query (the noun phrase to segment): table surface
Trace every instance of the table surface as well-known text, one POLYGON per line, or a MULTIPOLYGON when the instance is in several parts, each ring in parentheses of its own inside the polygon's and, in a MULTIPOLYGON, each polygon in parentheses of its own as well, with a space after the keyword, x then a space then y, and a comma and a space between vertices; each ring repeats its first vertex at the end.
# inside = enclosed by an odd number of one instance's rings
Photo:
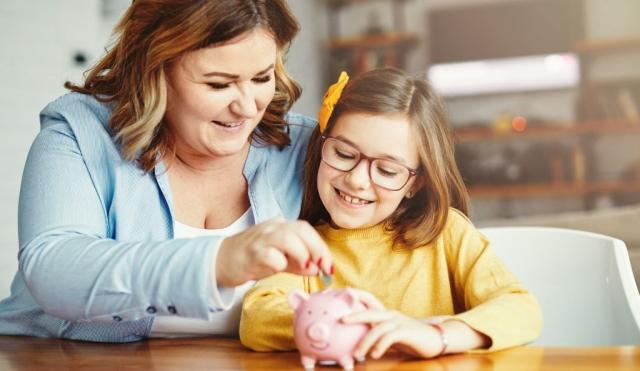
MULTIPOLYGON (((242 347, 238 340, 209 338, 173 339, 154 339, 130 344, 106 344, 26 337, 0 336, 0 370, 32 370, 63 369, 102 370, 122 369, 181 370, 303 370, 296 352, 263 353, 253 352, 242 347)), ((476 370, 640 370, 640 346, 577 348, 546 348, 529 346, 488 354, 468 354, 450 355, 430 360, 409 359, 399 354, 388 355, 379 360, 370 360, 356 364, 355 370, 453 370, 457 371, 476 370)), ((317 366, 315 370, 340 370, 335 366, 317 366)))

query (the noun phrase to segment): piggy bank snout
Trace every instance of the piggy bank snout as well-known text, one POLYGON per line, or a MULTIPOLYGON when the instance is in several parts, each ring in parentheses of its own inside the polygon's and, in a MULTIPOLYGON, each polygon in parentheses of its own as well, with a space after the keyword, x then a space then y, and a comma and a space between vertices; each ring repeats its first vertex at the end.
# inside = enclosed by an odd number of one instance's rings
POLYGON ((309 338, 314 341, 325 341, 329 340, 331 331, 329 326, 325 323, 316 322, 311 324, 307 329, 306 333, 309 338))

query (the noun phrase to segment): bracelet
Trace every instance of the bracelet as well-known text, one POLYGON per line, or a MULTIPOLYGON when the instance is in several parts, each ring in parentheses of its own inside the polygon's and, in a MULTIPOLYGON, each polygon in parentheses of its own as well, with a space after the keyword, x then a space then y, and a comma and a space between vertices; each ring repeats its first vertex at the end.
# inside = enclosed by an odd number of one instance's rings
POLYGON ((442 347, 441 351, 436 355, 433 357, 438 357, 444 354, 447 349, 449 345, 448 341, 445 335, 444 330, 440 324, 432 323, 429 324, 438 332, 441 341, 442 347))

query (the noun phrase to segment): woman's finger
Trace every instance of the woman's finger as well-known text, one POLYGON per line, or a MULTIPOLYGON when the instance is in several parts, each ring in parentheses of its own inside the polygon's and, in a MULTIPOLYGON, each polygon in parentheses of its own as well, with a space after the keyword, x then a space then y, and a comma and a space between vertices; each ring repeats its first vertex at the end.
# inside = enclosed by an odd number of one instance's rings
POLYGON ((303 240, 299 236, 299 232, 289 224, 284 224, 279 230, 271 232, 267 238, 269 244, 275 247, 288 257, 288 260, 295 263, 293 267, 287 267, 287 269, 293 272, 302 272, 306 267, 308 262, 310 262, 311 256, 303 240))
POLYGON ((256 279, 263 278, 277 272, 280 272, 286 269, 288 262, 286 256, 278 249, 274 247, 268 246, 263 249, 261 260, 261 264, 265 269, 258 273, 260 277, 256 277, 256 279))
POLYGON ((330 252, 326 244, 319 234, 308 222, 299 220, 300 221, 295 222, 297 232, 307 248, 311 256, 313 262, 317 264, 320 263, 318 268, 327 274, 332 274, 331 269, 333 262, 330 252))

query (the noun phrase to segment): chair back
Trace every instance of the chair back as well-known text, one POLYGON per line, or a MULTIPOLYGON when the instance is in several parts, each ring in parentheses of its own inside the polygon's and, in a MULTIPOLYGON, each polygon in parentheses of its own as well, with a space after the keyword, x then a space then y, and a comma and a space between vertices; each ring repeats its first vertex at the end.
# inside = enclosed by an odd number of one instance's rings
POLYGON ((640 344, 640 298, 633 275, 625 243, 618 239, 603 235, 575 230, 543 227, 497 227, 479 229, 491 242, 492 250, 537 298, 541 306, 544 319, 544 327, 541 335, 534 344, 544 346, 595 346, 640 344))

